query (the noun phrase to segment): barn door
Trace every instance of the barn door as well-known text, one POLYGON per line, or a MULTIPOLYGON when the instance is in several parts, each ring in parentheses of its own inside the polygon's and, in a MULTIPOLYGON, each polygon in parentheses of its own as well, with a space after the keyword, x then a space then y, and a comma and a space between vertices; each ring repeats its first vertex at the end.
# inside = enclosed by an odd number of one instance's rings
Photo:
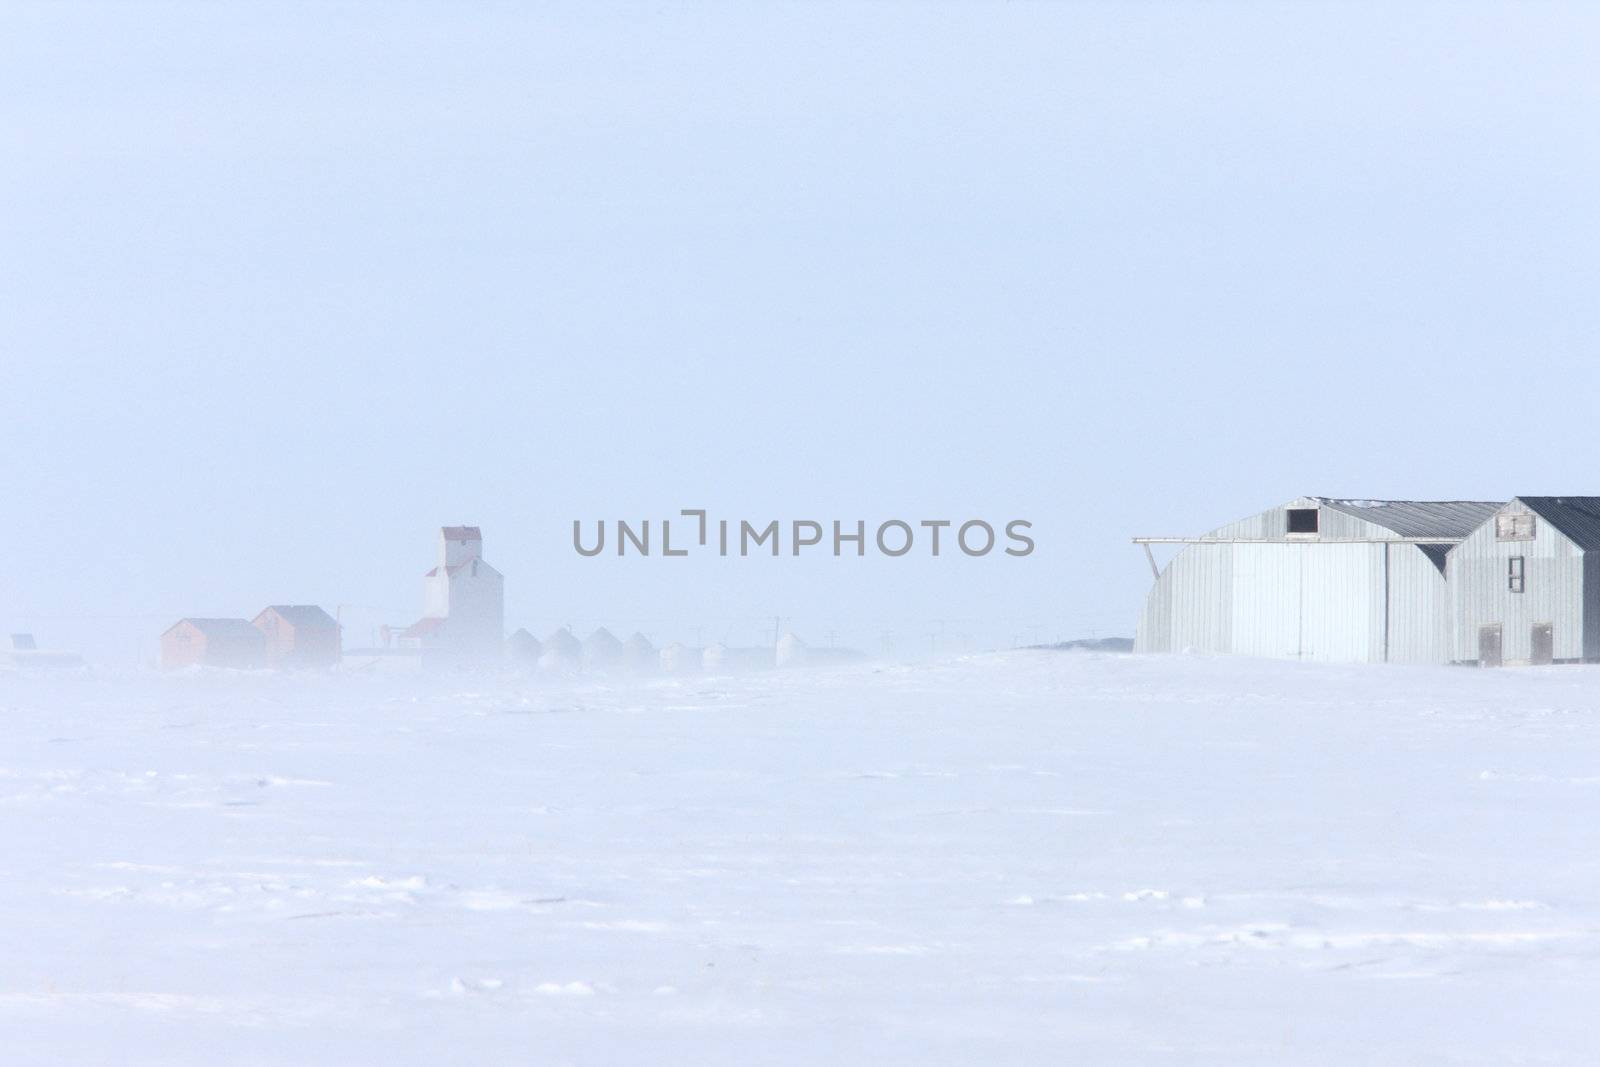
POLYGON ((1502 627, 1498 624, 1481 627, 1479 633, 1479 666, 1484 667, 1500 667, 1503 661, 1502 650, 1502 627))
POLYGON ((1533 625, 1531 633, 1531 653, 1530 662, 1534 665, 1544 665, 1553 663, 1553 626, 1549 623, 1539 623, 1533 625))

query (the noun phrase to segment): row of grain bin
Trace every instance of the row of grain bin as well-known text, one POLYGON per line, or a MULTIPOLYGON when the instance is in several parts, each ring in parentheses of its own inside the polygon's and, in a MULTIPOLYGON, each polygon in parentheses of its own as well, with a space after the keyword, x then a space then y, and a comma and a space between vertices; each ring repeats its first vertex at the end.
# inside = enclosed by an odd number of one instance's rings
POLYGON ((786 634, 773 646, 740 647, 717 643, 702 648, 674 642, 658 649, 644 634, 635 632, 624 642, 603 626, 581 641, 565 626, 541 640, 525 629, 519 629, 507 641, 508 661, 522 669, 554 674, 638 675, 731 674, 861 658, 852 650, 812 648, 793 633, 786 634))

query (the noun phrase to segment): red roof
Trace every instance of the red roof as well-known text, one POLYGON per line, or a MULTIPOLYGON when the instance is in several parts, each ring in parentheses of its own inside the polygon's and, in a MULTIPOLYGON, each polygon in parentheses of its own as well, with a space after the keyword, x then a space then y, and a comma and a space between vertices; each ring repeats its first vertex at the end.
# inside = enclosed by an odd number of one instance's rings
POLYGON ((423 637, 433 634, 443 627, 447 620, 442 617, 426 617, 419 620, 403 631, 402 636, 407 637, 423 637))

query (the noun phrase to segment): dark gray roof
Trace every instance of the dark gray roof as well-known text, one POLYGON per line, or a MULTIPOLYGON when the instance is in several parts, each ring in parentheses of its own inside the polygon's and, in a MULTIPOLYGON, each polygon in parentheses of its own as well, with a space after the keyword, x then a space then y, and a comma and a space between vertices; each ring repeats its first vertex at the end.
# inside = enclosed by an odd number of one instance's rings
POLYGON ((1543 497, 1517 496, 1518 500, 1584 550, 1600 548, 1600 497, 1543 497))
POLYGON ((239 640, 264 640, 264 634, 249 621, 241 618, 203 618, 185 617, 173 626, 185 623, 192 625, 208 638, 215 638, 239 640))
POLYGON ((262 611, 273 611, 296 628, 334 628, 338 625, 334 618, 318 605, 270 605, 262 611))
POLYGON ((1424 537, 1463 538, 1501 508, 1505 502, 1467 501, 1413 501, 1336 499, 1318 497, 1320 504, 1386 528, 1401 537, 1424 537))
POLYGON ((1417 546, 1442 575, 1446 572, 1446 558, 1453 545, 1449 544, 1426 544, 1417 546))

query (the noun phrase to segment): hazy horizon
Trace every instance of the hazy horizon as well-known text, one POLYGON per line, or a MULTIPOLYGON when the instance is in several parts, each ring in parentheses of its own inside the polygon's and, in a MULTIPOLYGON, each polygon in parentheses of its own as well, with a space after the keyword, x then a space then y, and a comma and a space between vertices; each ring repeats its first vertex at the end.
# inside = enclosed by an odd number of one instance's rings
POLYGON ((592 626, 743 644, 786 618, 808 640, 923 649, 941 629, 979 646, 1132 632, 1150 576, 1131 535, 1194 533, 1300 495, 1497 500, 1521 493, 1600 493, 1583 405, 1596 395, 1600 12, 1579 5, 1148 5, 571 7, 9 4, 0 15, 0 129, 4 136, 0 424, 12 565, 0 569, 0 625, 107 659, 150 658, 159 632, 181 615, 252 615, 268 602, 346 606, 356 644, 375 621, 411 622, 440 524, 476 523, 506 583, 507 627, 592 626), (1038 549, 1029 557, 583 559, 571 549, 571 521, 660 519, 697 506, 734 519, 1030 519, 1038 549))

